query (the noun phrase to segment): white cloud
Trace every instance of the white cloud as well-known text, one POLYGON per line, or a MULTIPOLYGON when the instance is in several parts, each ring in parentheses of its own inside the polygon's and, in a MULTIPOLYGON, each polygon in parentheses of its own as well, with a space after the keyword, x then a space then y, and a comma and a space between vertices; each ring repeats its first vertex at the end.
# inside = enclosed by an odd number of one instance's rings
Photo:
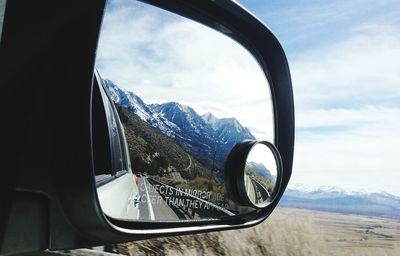
POLYGON ((357 27, 353 29, 354 34, 349 38, 339 42, 333 42, 328 46, 293 56, 292 69, 297 119, 297 135, 294 166, 293 182, 297 182, 316 185, 331 185, 361 189, 378 189, 400 195, 400 188, 397 183, 400 178, 400 166, 398 159, 400 148, 400 71, 400 29, 380 24, 371 24, 357 27))
POLYGON ((241 46, 229 38, 204 26, 194 22, 140 3, 133 2, 128 6, 116 3, 106 12, 99 45, 97 66, 103 77, 113 80, 120 86, 132 91, 141 97, 147 102, 158 102, 175 101, 188 104, 196 109, 200 114, 210 111, 218 117, 236 117, 244 126, 255 127, 254 132, 263 138, 271 140, 273 136, 272 109, 268 84, 262 71, 253 57, 241 46))
POLYGON ((400 188, 398 184, 400 176, 399 154, 400 150, 400 138, 399 134, 400 128, 400 108, 380 108, 372 107, 359 110, 346 110, 342 109, 322 111, 324 110, 309 111, 299 116, 299 121, 312 120, 306 126, 310 129, 298 131, 295 152, 294 168, 292 182, 318 185, 331 185, 361 189, 383 190, 400 196, 400 188), (330 127, 345 127, 344 131, 338 128, 330 130, 322 129, 330 127))
MULTIPOLYGON (((291 15, 276 14, 275 20, 284 18, 286 39, 301 34, 303 38, 296 38, 296 42, 307 43, 307 37, 312 36, 313 46, 318 46, 317 42, 324 41, 323 46, 304 52, 295 51, 288 55, 291 70, 295 96, 297 131, 294 166, 292 181, 314 185, 331 185, 361 189, 379 189, 400 195, 398 183, 400 176, 400 166, 397 161, 400 150, 400 71, 400 28, 392 23, 398 16, 385 16, 388 20, 376 17, 372 20, 365 19, 355 27, 347 27, 345 31, 335 31, 334 24, 340 21, 342 27, 356 15, 360 19, 360 9, 344 7, 345 13, 332 8, 318 7, 310 10, 309 21, 302 19, 301 28, 292 24, 298 24, 298 9, 291 15), (328 30, 336 35, 329 36, 328 30), (312 15, 313 10, 320 14, 312 15), (286 19, 289 15, 294 20, 286 19)), ((192 22, 155 10, 147 11, 124 1, 114 1, 114 6, 107 14, 101 37, 97 64, 102 75, 115 81, 121 86, 133 91, 149 102, 178 101, 194 107, 200 114, 210 111, 219 117, 236 117, 258 135, 272 134, 272 115, 267 87, 265 79, 256 63, 241 47, 219 34, 192 22)), ((362 5, 362 14, 377 9, 362 5)), ((277 31, 278 35, 285 32, 277 31)))
POLYGON ((292 73, 297 107, 304 108, 318 107, 323 108, 332 106, 341 107, 359 107, 364 105, 379 104, 388 105, 392 104, 399 105, 400 92, 399 88, 400 82, 400 29, 388 26, 375 24, 355 29, 351 37, 341 42, 333 42, 328 46, 300 54, 292 57, 292 73))

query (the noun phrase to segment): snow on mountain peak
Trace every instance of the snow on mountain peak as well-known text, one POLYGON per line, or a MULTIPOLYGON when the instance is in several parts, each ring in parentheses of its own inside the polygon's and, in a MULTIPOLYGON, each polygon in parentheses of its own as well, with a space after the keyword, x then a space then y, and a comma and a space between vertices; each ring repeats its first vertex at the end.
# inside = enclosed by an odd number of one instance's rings
POLYGON ((208 112, 206 113, 201 116, 203 120, 207 123, 208 123, 212 126, 216 124, 217 123, 219 119, 212 114, 211 112, 208 112))
POLYGON ((291 183, 285 192, 280 202, 282 206, 332 212, 351 214, 359 214, 371 216, 379 216, 400 218, 400 197, 380 190, 364 189, 360 190, 339 188, 334 186, 312 186, 301 184, 291 183))
POLYGON ((179 143, 185 148, 195 149, 200 154, 204 154, 199 157, 206 159, 213 157, 222 167, 231 149, 239 142, 248 139, 256 139, 245 126, 244 128, 235 118, 225 118, 219 119, 210 113, 207 113, 201 116, 191 107, 177 102, 170 102, 159 104, 147 104, 138 96, 132 92, 123 90, 109 80, 104 80, 105 86, 112 95, 114 101, 120 106, 129 110, 151 126, 158 129, 168 136, 172 137, 179 138, 179 143))
POLYGON ((295 190, 305 193, 325 193, 336 194, 353 196, 362 195, 366 195, 379 194, 389 196, 395 196, 391 194, 381 190, 375 189, 356 189, 333 186, 328 185, 314 186, 304 184, 296 183, 289 183, 288 189, 295 190))

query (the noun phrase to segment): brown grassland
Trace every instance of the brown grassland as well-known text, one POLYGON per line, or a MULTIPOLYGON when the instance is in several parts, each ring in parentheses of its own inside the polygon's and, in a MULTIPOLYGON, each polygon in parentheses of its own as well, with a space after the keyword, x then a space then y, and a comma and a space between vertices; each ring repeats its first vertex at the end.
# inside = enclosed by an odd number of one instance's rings
POLYGON ((342 255, 389 256, 400 255, 400 220, 395 220, 373 217, 338 214, 287 208, 277 208, 265 222, 255 227, 239 230, 209 233, 176 237, 160 238, 118 245, 118 252, 127 255, 268 255, 287 255, 291 256, 308 255, 342 255))

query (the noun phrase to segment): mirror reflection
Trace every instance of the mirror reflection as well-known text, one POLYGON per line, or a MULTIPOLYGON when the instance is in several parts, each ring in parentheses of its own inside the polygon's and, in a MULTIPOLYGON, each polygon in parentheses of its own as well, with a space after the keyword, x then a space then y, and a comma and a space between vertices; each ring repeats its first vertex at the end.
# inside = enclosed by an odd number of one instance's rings
POLYGON ((122 175, 108 182, 101 183, 98 175, 98 193, 101 206, 104 212, 111 217, 119 219, 145 221, 170 221, 200 219, 217 219, 250 212, 255 209, 236 205, 228 195, 224 182, 224 163, 234 145, 244 140, 273 140, 273 114, 268 83, 263 72, 251 54, 235 41, 209 28, 173 14, 139 2, 126 2, 123 6, 117 1, 109 1, 106 11, 100 38, 96 66, 100 74, 98 78, 114 107, 116 117, 127 142, 128 164, 121 166, 122 175))
POLYGON ((244 181, 246 193, 248 197, 252 204, 256 206, 261 207, 269 202, 272 198, 273 193, 276 188, 277 184, 278 169, 274 154, 269 147, 263 144, 256 144, 251 150, 246 160, 244 175, 244 181))

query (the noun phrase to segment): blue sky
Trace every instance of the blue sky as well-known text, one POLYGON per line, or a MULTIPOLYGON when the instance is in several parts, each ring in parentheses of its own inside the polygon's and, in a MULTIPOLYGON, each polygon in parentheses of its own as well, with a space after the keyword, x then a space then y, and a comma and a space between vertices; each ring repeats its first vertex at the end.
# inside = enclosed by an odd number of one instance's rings
MULTIPOLYGON (((375 191, 381 190, 400 195, 400 165, 398 160, 400 152, 400 13, 400 1, 321 1, 243 0, 239 2, 263 21, 277 36, 286 52, 292 76, 296 110, 296 141, 293 174, 291 182, 314 186, 334 186, 355 190, 375 191)), ((104 24, 99 46, 97 65, 102 75, 115 81, 121 86, 134 91, 148 101, 157 102, 176 100, 194 106, 196 110, 210 109, 221 117, 227 117, 233 113, 243 123, 248 126, 254 125, 254 131, 271 119, 271 110, 265 104, 265 99, 259 97, 261 88, 265 83, 258 68, 250 58, 234 44, 192 23, 156 10, 142 12, 135 1, 113 0, 104 24), (264 103, 263 107, 250 104, 251 103, 264 103), (177 95, 177 89, 188 92, 177 95), (209 100, 200 102, 195 97, 209 100)))
POLYGON ((264 1, 244 0, 239 2, 252 12, 271 28, 285 49, 291 70, 295 95, 296 115, 296 138, 295 159, 292 181, 311 185, 331 185, 353 189, 361 189, 369 191, 384 190, 400 196, 400 165, 399 160, 400 151, 400 1, 264 1))
POLYGON ((312 50, 323 45, 330 45, 333 41, 344 40, 353 34, 355 28, 366 25, 375 25, 384 24, 394 26, 399 25, 400 21, 399 13, 400 11, 400 3, 396 0, 374 1, 359 0, 347 1, 348 0, 324 1, 297 0, 295 1, 269 0, 265 1, 257 0, 241 0, 239 2, 267 24, 276 34, 283 43, 288 54, 290 55, 300 51, 312 50))

